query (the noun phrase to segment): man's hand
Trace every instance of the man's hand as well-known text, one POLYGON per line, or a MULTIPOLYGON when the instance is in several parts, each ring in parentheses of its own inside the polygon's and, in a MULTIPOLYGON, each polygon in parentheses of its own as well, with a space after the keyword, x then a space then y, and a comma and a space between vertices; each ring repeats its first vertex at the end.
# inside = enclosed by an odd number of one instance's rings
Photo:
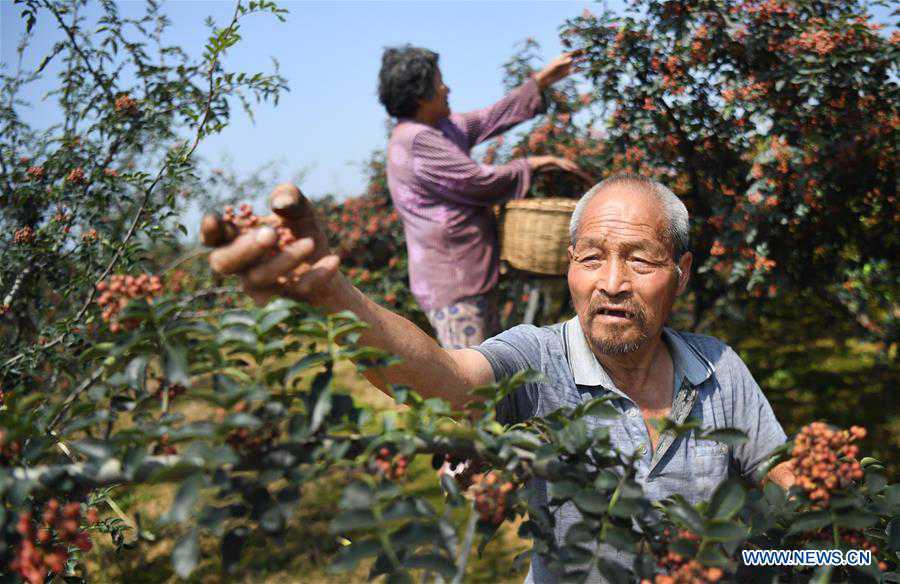
POLYGON ((770 470, 762 482, 764 485, 767 480, 771 480, 783 489, 787 490, 796 483, 796 479, 790 461, 786 461, 777 465, 770 470))
POLYGON ((264 226, 239 235, 235 226, 222 220, 218 215, 205 215, 201 228, 201 239, 204 244, 216 248, 210 255, 209 262, 213 270, 224 275, 236 274, 240 276, 245 291, 258 304, 263 304, 272 296, 277 294, 300 300, 315 302, 324 292, 338 270, 339 258, 330 252, 326 236, 317 219, 310 203, 294 185, 286 183, 276 186, 270 195, 270 205, 275 214, 261 218, 264 226), (288 228, 296 240, 279 249, 276 228, 288 228))
POLYGON ((547 66, 533 75, 541 90, 544 90, 556 82, 571 74, 574 65, 581 60, 580 54, 576 52, 569 52, 561 55, 552 60, 547 66))

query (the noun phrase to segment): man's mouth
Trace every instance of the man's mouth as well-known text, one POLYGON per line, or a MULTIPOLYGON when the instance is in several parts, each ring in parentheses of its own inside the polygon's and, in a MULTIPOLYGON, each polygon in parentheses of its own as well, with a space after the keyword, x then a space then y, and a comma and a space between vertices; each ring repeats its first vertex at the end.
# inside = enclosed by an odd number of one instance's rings
POLYGON ((630 320, 635 317, 635 313, 626 309, 609 306, 607 307, 600 307, 596 312, 597 315, 616 319, 626 319, 630 320))

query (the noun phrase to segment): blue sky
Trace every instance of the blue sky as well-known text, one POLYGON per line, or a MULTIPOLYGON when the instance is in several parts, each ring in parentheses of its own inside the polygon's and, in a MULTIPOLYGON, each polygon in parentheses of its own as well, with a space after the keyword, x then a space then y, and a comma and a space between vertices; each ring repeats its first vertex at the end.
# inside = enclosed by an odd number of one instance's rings
MULTIPOLYGON (((303 167, 310 169, 301 187, 311 196, 332 192, 342 196, 358 194, 365 188, 359 162, 386 143, 385 113, 376 96, 376 81, 383 47, 408 43, 437 50, 445 80, 451 89, 450 105, 457 112, 482 107, 502 96, 502 63, 513 53, 515 45, 530 36, 542 44, 545 60, 561 52, 557 32, 564 20, 598 5, 588 2, 293 2, 278 2, 290 11, 284 24, 267 14, 253 15, 242 22, 242 41, 230 51, 225 63, 229 70, 252 72, 272 70, 270 55, 277 58, 291 91, 283 94, 277 107, 267 104, 254 105, 255 126, 236 102, 231 123, 223 133, 205 139, 197 153, 214 164, 228 155, 232 168, 245 173, 274 160, 279 162, 287 179, 303 167)), ((175 44, 199 58, 208 33, 203 21, 208 15, 224 26, 234 10, 234 2, 182 0, 163 3, 163 9, 173 23, 164 38, 164 45, 175 44)), ((0 0, 0 56, 8 68, 16 65, 15 47, 24 29, 19 7, 8 0, 0 0)), ((23 95, 33 106, 23 114, 40 127, 53 121, 59 106, 53 101, 41 102, 41 97, 54 83, 52 66, 46 78, 23 95)), ((22 66, 35 67, 61 34, 48 19, 40 19, 22 66)), ((120 13, 135 16, 144 12, 143 1, 120 2, 120 13)), ((87 14, 97 14, 95 6, 87 14)))

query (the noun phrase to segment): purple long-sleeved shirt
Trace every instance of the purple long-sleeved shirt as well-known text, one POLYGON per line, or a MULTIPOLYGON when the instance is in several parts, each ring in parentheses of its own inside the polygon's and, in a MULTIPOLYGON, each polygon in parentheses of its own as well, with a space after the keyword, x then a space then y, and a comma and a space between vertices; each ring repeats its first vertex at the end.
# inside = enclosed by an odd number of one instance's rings
POLYGON ((472 112, 452 115, 442 120, 435 127, 401 118, 390 136, 387 159, 387 179, 394 205, 403 221, 409 258, 409 274, 412 293, 424 311, 448 306, 461 298, 487 293, 498 281, 499 247, 492 205, 524 197, 530 185, 531 171, 525 159, 518 159, 504 165, 488 165, 476 163, 469 154, 472 147, 545 110, 546 106, 537 83, 531 79, 492 106, 472 112))

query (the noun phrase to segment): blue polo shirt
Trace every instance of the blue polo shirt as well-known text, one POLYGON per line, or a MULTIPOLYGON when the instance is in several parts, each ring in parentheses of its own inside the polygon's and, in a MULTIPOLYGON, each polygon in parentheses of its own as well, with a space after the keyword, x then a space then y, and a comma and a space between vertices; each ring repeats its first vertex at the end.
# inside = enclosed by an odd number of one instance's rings
MULTIPOLYGON (((497 407, 498 418, 507 424, 546 415, 564 406, 575 407, 588 400, 612 393, 616 397, 610 403, 622 414, 618 419, 588 418, 589 425, 609 427, 612 445, 627 455, 637 451, 643 454, 638 463, 637 478, 649 500, 660 500, 678 492, 692 503, 708 500, 720 482, 735 474, 758 480, 754 473, 771 452, 786 441, 786 436, 763 393, 738 355, 727 345, 712 337, 679 332, 664 327, 662 335, 673 361, 674 371, 673 403, 669 417, 680 424, 690 417, 700 421, 703 431, 721 428, 736 428, 746 433, 750 440, 734 447, 707 440, 697 440, 695 432, 676 438, 671 433, 662 433, 652 457, 649 434, 638 406, 616 386, 594 355, 576 317, 566 322, 544 327, 520 325, 499 334, 472 348, 483 354, 491 364, 495 379, 505 378, 520 370, 531 369, 543 374, 542 380, 521 387, 504 399, 497 407)), ((556 510, 556 537, 561 542, 569 527, 582 519, 573 504, 569 503, 556 510)), ((527 582, 543 583, 556 581, 542 557, 534 554, 527 582)), ((547 505, 546 486, 543 480, 536 480, 533 486, 539 500, 534 503, 547 505)), ((621 552, 612 551, 619 562, 630 568, 630 560, 621 552)), ((589 582, 604 582, 595 570, 589 582)))

